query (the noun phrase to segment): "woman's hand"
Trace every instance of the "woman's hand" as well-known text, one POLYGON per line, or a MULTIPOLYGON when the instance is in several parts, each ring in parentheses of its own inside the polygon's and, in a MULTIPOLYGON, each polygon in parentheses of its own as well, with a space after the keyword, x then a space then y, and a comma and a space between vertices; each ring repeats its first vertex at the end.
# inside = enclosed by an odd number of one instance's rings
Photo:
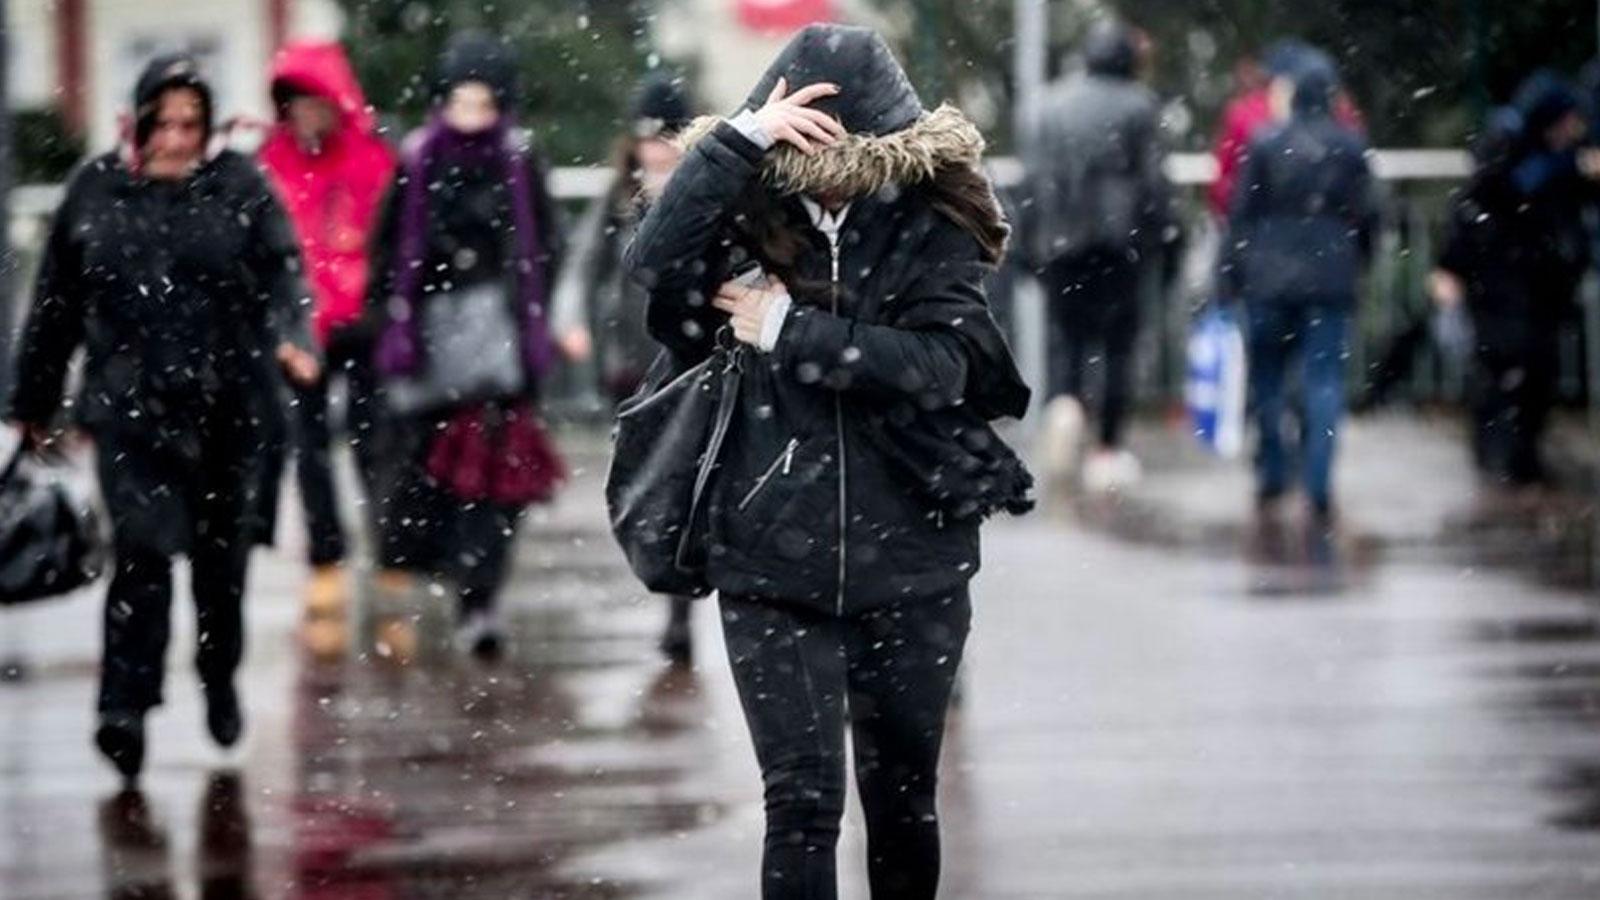
POLYGON ((1428 278, 1428 292, 1434 303, 1441 309, 1453 309, 1459 307, 1465 300, 1465 287, 1461 279, 1453 273, 1443 269, 1433 269, 1428 278))
POLYGON ((840 122, 820 110, 809 108, 809 104, 820 98, 837 94, 841 91, 837 85, 825 82, 809 85, 788 96, 787 80, 780 77, 762 108, 754 113, 755 119, 764 132, 774 140, 790 143, 806 154, 813 154, 845 137, 847 133, 840 122))
POLYGON ((735 338, 743 343, 758 347, 766 318, 773 304, 780 298, 788 294, 786 287, 774 278, 768 276, 766 283, 752 287, 733 281, 726 282, 719 289, 712 303, 716 308, 730 315, 730 322, 735 338))
POLYGON ((566 330, 559 337, 557 343, 565 359, 572 363, 582 363, 588 361, 593 353, 593 338, 587 327, 578 326, 566 330))
POLYGON ((320 375, 320 364, 314 355, 299 348, 290 343, 285 342, 277 347, 276 358, 289 378, 297 385, 304 387, 315 383, 320 375))

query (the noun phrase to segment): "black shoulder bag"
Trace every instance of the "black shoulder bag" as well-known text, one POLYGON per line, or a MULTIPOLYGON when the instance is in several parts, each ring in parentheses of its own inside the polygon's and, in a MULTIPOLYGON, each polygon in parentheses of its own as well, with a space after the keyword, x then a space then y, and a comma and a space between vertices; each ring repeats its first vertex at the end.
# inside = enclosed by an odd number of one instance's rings
POLYGON ((636 576, 653 592, 680 595, 704 596, 712 591, 705 578, 706 554, 702 519, 705 498, 735 411, 744 361, 742 347, 734 344, 725 326, 718 334, 718 347, 709 358, 683 372, 677 372, 669 352, 659 355, 638 392, 620 405, 605 493, 612 531, 636 576))

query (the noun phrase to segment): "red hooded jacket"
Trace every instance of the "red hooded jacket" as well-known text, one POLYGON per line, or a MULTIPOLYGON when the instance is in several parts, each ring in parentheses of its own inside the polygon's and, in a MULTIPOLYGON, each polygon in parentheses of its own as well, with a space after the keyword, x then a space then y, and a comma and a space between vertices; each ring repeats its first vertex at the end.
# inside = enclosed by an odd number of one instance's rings
POLYGON ((300 146, 281 112, 258 156, 278 191, 300 238, 315 302, 312 319, 316 339, 325 344, 332 330, 355 323, 362 315, 368 278, 367 242, 396 165, 395 153, 374 131, 375 121, 343 50, 336 42, 289 44, 276 55, 272 73, 274 94, 285 87, 327 98, 338 109, 340 124, 315 153, 300 146))

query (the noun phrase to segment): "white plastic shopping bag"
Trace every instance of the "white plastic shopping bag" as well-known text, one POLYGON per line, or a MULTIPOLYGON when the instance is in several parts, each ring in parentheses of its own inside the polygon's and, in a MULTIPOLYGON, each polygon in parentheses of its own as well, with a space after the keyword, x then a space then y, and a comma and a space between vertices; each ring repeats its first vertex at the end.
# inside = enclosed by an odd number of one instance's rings
POLYGON ((1243 450, 1246 412, 1247 368, 1245 343, 1238 321, 1232 313, 1213 303, 1196 317, 1188 340, 1187 355, 1188 369, 1185 391, 1187 407, 1195 436, 1203 446, 1218 456, 1229 459, 1236 458, 1243 450))

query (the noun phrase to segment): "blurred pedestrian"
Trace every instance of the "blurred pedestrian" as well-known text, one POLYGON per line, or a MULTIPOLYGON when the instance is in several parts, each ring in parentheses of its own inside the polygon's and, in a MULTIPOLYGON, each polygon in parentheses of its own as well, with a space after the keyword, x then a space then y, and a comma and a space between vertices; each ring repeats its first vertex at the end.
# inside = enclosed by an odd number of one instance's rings
POLYGON ((970 622, 969 580, 978 568, 978 523, 993 511, 1026 509, 1030 478, 986 420, 1025 412, 1028 397, 981 287, 1003 254, 1008 232, 992 188, 980 169, 984 142, 976 127, 950 105, 927 111, 881 37, 866 29, 814 24, 798 33, 778 56, 734 119, 699 121, 687 134, 688 153, 626 252, 629 271, 649 288, 648 325, 681 368, 704 361, 720 342, 737 341, 745 358, 736 407, 706 506, 707 578, 718 593, 727 648, 765 783, 767 824, 761 892, 766 899, 836 897, 835 852, 845 795, 845 730, 850 726, 867 833, 873 897, 933 898, 938 880, 937 765, 948 703, 970 622))
POLYGON ((1304 395, 1299 444, 1300 477, 1316 521, 1329 524, 1334 512, 1331 479, 1337 432, 1344 408, 1344 372, 1350 319, 1355 306, 1359 274, 1370 253, 1376 214, 1365 142, 1332 115, 1339 80, 1332 60, 1318 50, 1306 49, 1293 69, 1272 79, 1271 101, 1282 124, 1269 129, 1251 142, 1234 199, 1223 273, 1230 281, 1229 295, 1243 299, 1248 319, 1249 382, 1260 431, 1257 458, 1257 495, 1264 512, 1270 512, 1291 487, 1291 456, 1284 437, 1287 385, 1292 367, 1298 367, 1304 395))
MULTIPOLYGON (((1274 78, 1292 76, 1295 68, 1304 59, 1314 59, 1319 51, 1298 39, 1286 39, 1271 44, 1260 59, 1249 55, 1242 57, 1234 67, 1235 93, 1224 108, 1213 149, 1218 174, 1207 189, 1208 206, 1219 221, 1225 221, 1230 213, 1241 170, 1252 140, 1262 131, 1281 121, 1279 112, 1275 111, 1271 98, 1270 84, 1274 78)), ((1365 134, 1365 125, 1359 109, 1347 91, 1341 87, 1336 93, 1333 105, 1333 116, 1336 121, 1359 134, 1365 134)))
MULTIPOLYGON (((646 291, 623 272, 622 256, 647 208, 658 198, 684 154, 676 138, 691 119, 691 101, 680 77, 660 70, 643 79, 633 98, 629 127, 617 140, 614 156, 614 179, 608 193, 590 208, 576 228, 572 251, 558 296, 572 309, 557 308, 558 331, 569 358, 595 356, 601 385, 614 406, 637 391, 652 360, 659 351, 645 325, 646 291)), ((670 596, 668 618, 659 647, 670 660, 684 664, 692 659, 691 597, 670 596)))
MULTIPOLYGON (((1032 263, 1041 270, 1050 321, 1058 339, 1058 354, 1050 362, 1050 400, 1045 413, 1044 458, 1053 476, 1070 479, 1077 469, 1084 421, 1085 374, 1092 359, 1103 362, 1104 380, 1095 447, 1084 462, 1083 483, 1092 490, 1116 489, 1136 481, 1142 472, 1138 461, 1124 446, 1125 427, 1132 401, 1134 351, 1141 322, 1140 283, 1148 261, 1165 250, 1173 263, 1180 234, 1169 183, 1163 173, 1158 104, 1153 93, 1139 82, 1138 32, 1122 22, 1104 18, 1090 28, 1083 45, 1084 69, 1051 86, 1030 118, 1033 126, 1023 149, 1029 196, 1024 233, 1032 263)), ((1170 279, 1177 267, 1166 266, 1170 279)))
POLYGON ((308 646, 323 656, 344 648, 350 583, 343 567, 348 551, 341 521, 333 466, 329 398, 333 378, 342 376, 346 390, 345 426, 368 503, 372 497, 378 440, 375 423, 378 401, 373 397, 372 342, 363 314, 368 278, 367 250, 382 196, 393 178, 394 153, 375 132, 375 121, 342 48, 335 43, 294 43, 280 50, 274 61, 270 85, 278 119, 258 155, 286 208, 302 248, 313 296, 312 326, 326 363, 323 378, 295 391, 297 473, 308 533, 311 576, 305 600, 304 637, 308 646))
MULTIPOLYGON (((382 393, 391 411, 392 469, 381 488, 380 535, 380 603, 392 600, 399 569, 444 579, 457 588, 460 645, 482 660, 497 658, 504 646, 496 602, 511 566, 515 532, 528 504, 549 499, 563 473, 540 417, 537 391, 556 360, 546 315, 548 287, 554 284, 561 253, 560 232, 542 166, 514 117, 518 97, 516 64, 503 41, 474 31, 453 37, 440 60, 435 107, 426 126, 408 138, 378 233, 369 306, 380 324, 375 359, 382 393)), ((405 616, 380 616, 378 651, 404 660, 416 641, 405 616)))
POLYGON ((168 55, 152 61, 137 80, 127 145, 87 162, 72 176, 48 239, 18 359, 17 386, 8 413, 42 443, 60 406, 68 361, 81 344, 86 350, 83 388, 73 411, 95 443, 100 484, 113 524, 115 567, 107 596, 96 744, 129 781, 139 776, 145 755, 145 715, 161 702, 170 619, 173 556, 189 557, 197 616, 196 664, 205 693, 207 729, 220 745, 231 746, 244 726, 234 679, 244 648, 242 605, 250 547, 270 539, 276 473, 271 465, 282 428, 280 365, 301 385, 316 380, 320 370, 303 317, 308 298, 291 225, 255 164, 235 152, 207 153, 214 120, 212 92, 192 58, 168 55))
POLYGON ((1544 479, 1540 441, 1556 391, 1559 334, 1563 321, 1572 315, 1575 292, 1590 259, 1583 212, 1595 199, 1594 181, 1583 173, 1578 150, 1586 130, 1577 93, 1563 80, 1544 70, 1530 76, 1518 89, 1511 108, 1496 116, 1489 133, 1494 137, 1471 180, 1454 204, 1446 243, 1429 285, 1434 300, 1445 308, 1465 307, 1473 323, 1475 361, 1471 387, 1475 424, 1473 442, 1476 464, 1491 478, 1515 485, 1531 485, 1544 479))

